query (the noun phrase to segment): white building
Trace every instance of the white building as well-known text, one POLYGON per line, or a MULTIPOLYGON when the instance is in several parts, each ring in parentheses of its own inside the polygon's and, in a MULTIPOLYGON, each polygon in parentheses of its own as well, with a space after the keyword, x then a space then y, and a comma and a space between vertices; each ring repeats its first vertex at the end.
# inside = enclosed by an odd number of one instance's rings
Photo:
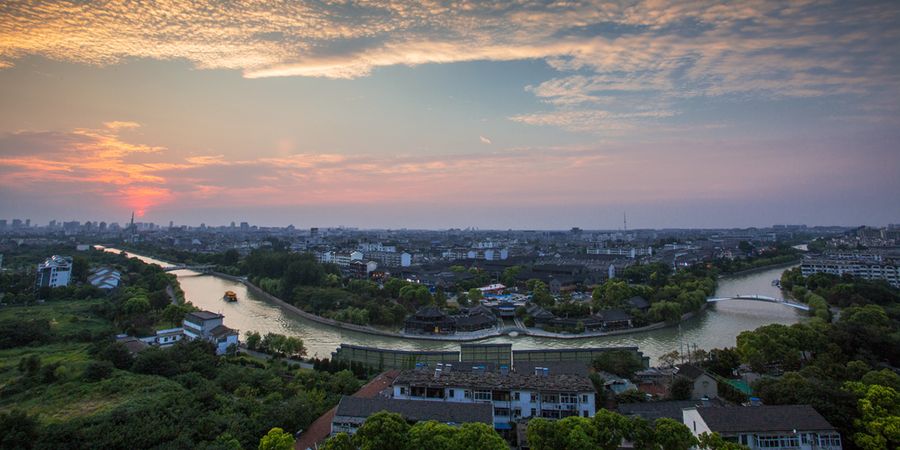
POLYGON ((239 343, 237 330, 230 329, 223 324, 224 316, 220 314, 207 311, 197 311, 186 314, 183 323, 184 337, 188 339, 202 339, 213 343, 216 347, 216 353, 220 355, 225 354, 229 346, 233 345, 237 346, 239 343))
POLYGON ((37 266, 35 285, 36 288, 47 287, 53 288, 58 287, 68 286, 70 281, 73 262, 73 258, 57 255, 53 255, 37 266))
POLYGON ((811 258, 802 260, 801 271, 804 278, 816 273, 824 273, 839 276, 846 274, 869 280, 884 280, 893 287, 900 288, 900 266, 889 260, 882 261, 868 260, 834 259, 811 258))
POLYGON ((561 418, 572 416, 593 417, 595 413, 595 391, 589 377, 567 373, 553 374, 548 368, 535 367, 533 373, 516 373, 501 367, 500 373, 485 371, 483 366, 464 371, 447 364, 439 364, 433 370, 423 367, 402 372, 392 384, 393 398, 398 399, 454 403, 487 403, 492 405, 494 427, 499 430, 508 430, 517 419, 530 417, 561 418))
POLYGON ((775 406, 725 407, 695 407, 682 409, 683 422, 696 437, 705 432, 716 432, 727 440, 737 442, 752 449, 781 450, 842 450, 841 436, 832 425, 813 408, 808 405, 780 405, 775 406))

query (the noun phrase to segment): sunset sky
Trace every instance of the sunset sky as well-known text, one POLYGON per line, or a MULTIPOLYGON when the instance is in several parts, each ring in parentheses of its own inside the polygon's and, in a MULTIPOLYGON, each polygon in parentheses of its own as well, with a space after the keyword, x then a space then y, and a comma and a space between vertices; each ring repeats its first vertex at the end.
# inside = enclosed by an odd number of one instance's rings
POLYGON ((244 221, 262 225, 440 228, 617 228, 627 211, 630 227, 731 227, 794 223, 846 225, 900 223, 900 1, 745 1, 735 2, 650 0, 627 2, 394 2, 390 1, 200 2, 3 1, 0 5, 0 219, 126 221, 134 209, 145 221, 220 224, 244 221))

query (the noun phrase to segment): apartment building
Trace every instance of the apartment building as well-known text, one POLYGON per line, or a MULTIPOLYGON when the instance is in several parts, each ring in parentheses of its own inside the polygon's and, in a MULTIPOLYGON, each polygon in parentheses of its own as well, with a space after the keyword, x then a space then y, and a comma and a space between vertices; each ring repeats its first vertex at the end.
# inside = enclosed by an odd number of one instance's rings
POLYGON ((900 267, 892 260, 877 261, 870 259, 863 260, 857 259, 808 258, 802 261, 801 270, 803 276, 809 276, 816 273, 824 273, 839 276, 846 274, 869 280, 884 280, 893 287, 900 288, 900 267))
POLYGON ((71 276, 73 261, 72 257, 53 255, 37 266, 35 284, 35 288, 48 287, 52 288, 59 287, 68 286, 71 276))
POLYGON ((589 378, 583 375, 568 373, 552 373, 548 367, 534 367, 532 372, 520 373, 509 370, 507 365, 501 365, 498 371, 487 371, 485 365, 461 363, 457 366, 439 363, 432 369, 422 366, 401 373, 392 384, 393 398, 397 399, 453 403, 484 403, 492 405, 494 427, 499 430, 509 430, 517 419, 536 417, 557 419, 572 416, 593 417, 595 413, 595 390, 589 378))

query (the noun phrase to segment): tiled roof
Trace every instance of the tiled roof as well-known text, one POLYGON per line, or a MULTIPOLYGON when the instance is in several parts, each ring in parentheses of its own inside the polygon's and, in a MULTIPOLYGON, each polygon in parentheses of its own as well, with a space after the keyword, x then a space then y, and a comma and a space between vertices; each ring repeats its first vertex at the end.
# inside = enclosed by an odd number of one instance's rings
POLYGON ((696 366, 689 364, 683 364, 678 366, 677 375, 687 378, 691 380, 695 380, 706 373, 704 370, 696 366))
POLYGON ((478 422, 491 424, 493 419, 493 409, 490 403, 460 403, 437 401, 404 400, 387 398, 362 398, 342 396, 334 416, 365 418, 380 411, 386 411, 400 414, 409 421, 424 421, 433 420, 444 423, 463 423, 478 422))
POLYGON ((723 433, 756 432, 834 430, 833 426, 810 405, 779 405, 775 406, 766 406, 723 408, 707 407, 697 408, 697 411, 712 431, 723 433))
POLYGON ((202 321, 220 318, 224 318, 224 316, 220 314, 215 313, 208 311, 195 311, 187 314, 187 318, 191 318, 202 321))
POLYGON ((236 336, 237 331, 223 325, 219 325, 210 330, 210 335, 217 338, 225 336, 235 334, 236 336))

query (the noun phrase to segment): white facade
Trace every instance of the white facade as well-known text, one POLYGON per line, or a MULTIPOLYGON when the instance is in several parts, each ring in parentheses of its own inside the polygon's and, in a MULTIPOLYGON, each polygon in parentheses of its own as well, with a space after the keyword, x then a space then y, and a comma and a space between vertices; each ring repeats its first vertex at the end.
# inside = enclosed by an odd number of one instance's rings
POLYGON ((825 259, 805 259, 801 265, 801 274, 806 277, 816 273, 824 273, 839 276, 846 274, 869 280, 884 280, 894 287, 900 288, 900 267, 890 262, 884 262, 869 260, 825 259))
MULTIPOLYGON (((718 432, 725 439, 735 441, 754 450, 842 450, 840 433, 832 430, 827 431, 795 429, 780 431, 754 431, 750 430, 739 432, 725 432, 721 430, 712 429, 706 422, 696 408, 687 408, 682 410, 683 422, 696 437, 704 433, 718 432)), ((743 407, 747 408, 758 408, 756 407, 743 407)))
POLYGON ((70 281, 73 261, 72 257, 66 257, 57 255, 53 255, 42 263, 38 265, 36 275, 35 288, 48 287, 52 288, 59 287, 68 286, 70 281))
POLYGON ((406 385, 393 385, 393 398, 398 399, 462 403, 490 403, 493 407, 493 419, 495 427, 503 428, 520 418, 540 417, 557 419, 572 416, 592 417, 596 414, 594 391, 576 392, 542 391, 534 389, 499 389, 488 386, 454 386, 440 389, 440 394, 436 398, 434 389, 417 388, 406 385))
POLYGON ((183 321, 184 338, 189 339, 201 339, 206 340, 212 343, 216 346, 216 353, 220 355, 226 353, 229 346, 239 344, 238 332, 227 327, 223 323, 224 316, 206 311, 188 313, 183 321))

